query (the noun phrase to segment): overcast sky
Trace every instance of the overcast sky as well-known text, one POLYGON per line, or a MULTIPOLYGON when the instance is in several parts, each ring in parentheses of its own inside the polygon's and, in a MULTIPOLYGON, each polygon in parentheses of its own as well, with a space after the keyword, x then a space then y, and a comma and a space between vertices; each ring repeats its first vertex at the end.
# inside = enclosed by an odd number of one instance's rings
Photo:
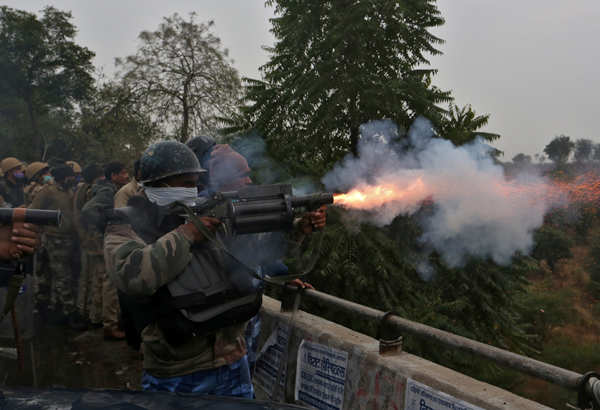
MULTIPOLYGON (((447 42, 440 47, 444 55, 432 59, 432 67, 440 70, 435 82, 440 88, 452 90, 458 105, 471 104, 477 112, 492 114, 486 131, 502 133, 502 138, 495 145, 505 152, 504 160, 509 160, 517 153, 535 154, 542 151, 545 145, 557 134, 566 134, 574 138, 588 138, 600 143, 599 67, 600 59, 600 0, 531 0, 521 1, 475 0, 439 0, 438 5, 447 23, 434 32, 447 42)), ((113 72, 113 58, 134 53, 138 44, 137 36, 141 30, 155 30, 162 18, 175 12, 183 15, 196 10, 200 20, 213 19, 216 24, 214 30, 229 50, 235 66, 243 76, 257 77, 259 66, 267 61, 268 55, 260 47, 274 43, 268 19, 273 16, 273 10, 265 7, 263 0, 30 0, 3 0, 0 4, 36 12, 48 5, 71 11, 79 31, 77 41, 96 53, 95 64, 109 74, 113 72)))

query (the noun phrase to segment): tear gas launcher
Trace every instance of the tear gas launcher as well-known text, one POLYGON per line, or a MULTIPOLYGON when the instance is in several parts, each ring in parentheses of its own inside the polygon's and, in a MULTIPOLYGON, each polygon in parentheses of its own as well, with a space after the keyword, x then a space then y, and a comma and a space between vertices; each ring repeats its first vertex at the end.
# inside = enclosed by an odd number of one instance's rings
POLYGON ((210 216, 220 219, 230 228, 230 232, 241 234, 289 230, 293 227, 294 218, 302 211, 314 211, 324 205, 333 204, 333 193, 319 193, 304 195, 292 195, 292 186, 287 184, 275 184, 271 185, 248 186, 237 191, 219 192, 205 202, 194 205, 191 209, 199 216, 210 216))
POLYGON ((44 225, 59 226, 62 219, 61 211, 55 210, 28 209, 26 208, 0 208, 0 225, 11 225, 18 222, 25 223, 30 223, 36 225, 44 225))
MULTIPOLYGON (((229 233, 242 234, 291 230, 296 216, 303 211, 313 211, 324 205, 333 204, 333 193, 318 193, 306 195, 292 195, 292 185, 286 184, 265 185, 248 186, 236 191, 218 192, 207 198, 201 198, 195 203, 188 207, 196 216, 210 216, 221 220, 227 226, 229 233)), ((183 207, 179 205, 171 207, 170 213, 178 213, 184 216, 183 207)), ((132 211, 127 208, 116 208, 114 213, 128 215, 132 211)))

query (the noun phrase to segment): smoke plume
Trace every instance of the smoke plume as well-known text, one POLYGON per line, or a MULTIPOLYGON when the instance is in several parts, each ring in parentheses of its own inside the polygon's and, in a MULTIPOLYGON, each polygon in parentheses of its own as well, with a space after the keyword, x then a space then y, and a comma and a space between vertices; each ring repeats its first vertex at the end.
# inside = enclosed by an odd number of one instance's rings
MULTIPOLYGON (((491 148, 479 137, 469 144, 457 147, 447 140, 435 137, 431 123, 422 117, 414 122, 406 138, 400 139, 396 128, 391 121, 377 121, 362 126, 357 157, 349 155, 322 179, 326 189, 340 192, 377 186, 392 187, 402 192, 402 196, 391 201, 384 200, 355 205, 353 209, 362 209, 360 216, 377 225, 387 225, 399 214, 412 214, 420 208, 424 200, 432 200, 434 204, 432 214, 422 222, 423 233, 420 239, 426 247, 437 251, 450 267, 462 266, 469 257, 489 258, 501 265, 509 264, 515 252, 529 253, 533 245, 532 232, 542 225, 544 214, 553 205, 545 193, 550 185, 542 178, 532 174, 523 174, 510 181, 505 179, 502 167, 494 162, 489 153, 491 148)), ((425 263, 420 263, 424 275, 429 268, 425 263)))

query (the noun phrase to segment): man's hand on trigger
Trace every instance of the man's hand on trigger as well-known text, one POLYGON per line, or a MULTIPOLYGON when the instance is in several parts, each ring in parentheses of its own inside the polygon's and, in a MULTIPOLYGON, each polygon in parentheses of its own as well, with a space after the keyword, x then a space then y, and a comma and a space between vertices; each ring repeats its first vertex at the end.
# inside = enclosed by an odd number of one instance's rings
MULTIPOLYGON (((198 242, 202 241, 206 239, 204 235, 198 230, 192 222, 187 222, 179 227, 179 228, 187 238, 193 241, 198 242)), ((199 219, 207 229, 211 232, 215 232, 218 227, 221 223, 219 219, 211 217, 200 217, 199 219)))
POLYGON ((324 205, 315 211, 306 213, 303 215, 302 220, 300 224, 301 230, 304 234, 310 234, 315 230, 319 230, 325 227, 326 223, 326 206, 324 205))

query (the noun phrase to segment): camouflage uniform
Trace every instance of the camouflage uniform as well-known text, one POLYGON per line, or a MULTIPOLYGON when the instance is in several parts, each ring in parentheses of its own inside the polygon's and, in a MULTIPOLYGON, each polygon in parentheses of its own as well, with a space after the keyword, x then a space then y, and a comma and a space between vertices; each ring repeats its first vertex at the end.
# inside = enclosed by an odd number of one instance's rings
POLYGON ((92 278, 91 295, 92 299, 91 304, 94 317, 90 319, 95 323, 99 312, 104 328, 114 328, 118 327, 119 307, 117 289, 110 279, 106 269, 103 250, 103 236, 106 212, 113 208, 116 187, 110 181, 100 180, 91 187, 90 195, 91 199, 83 206, 82 217, 87 226, 91 240, 87 251, 86 264, 92 278))
MULTIPOLYGON (((192 242, 178 229, 168 232, 152 243, 146 243, 140 238, 129 224, 116 224, 107 226, 105 238, 105 256, 109 273, 120 291, 133 296, 151 296, 161 287, 174 280, 192 260, 191 249, 192 242)), ((242 360, 246 353, 244 338, 245 323, 225 327, 205 335, 198 335, 180 345, 174 346, 167 341, 163 333, 156 323, 151 323, 143 329, 141 336, 143 344, 144 362, 144 369, 154 377, 163 378, 179 377, 203 370, 216 369, 242 360)), ((202 266, 208 269, 223 269, 215 264, 215 257, 206 259, 202 266)))
POLYGON ((59 210, 63 213, 63 221, 60 227, 45 227, 45 247, 47 251, 48 264, 38 279, 38 286, 40 290, 38 302, 53 310, 62 309, 62 313, 68 315, 74 312, 75 306, 73 295, 72 249, 74 244, 75 234, 73 222, 73 204, 72 191, 59 185, 48 185, 40 190, 30 206, 30 208, 40 209, 59 210), (44 293, 44 288, 49 289, 49 295, 44 293))

